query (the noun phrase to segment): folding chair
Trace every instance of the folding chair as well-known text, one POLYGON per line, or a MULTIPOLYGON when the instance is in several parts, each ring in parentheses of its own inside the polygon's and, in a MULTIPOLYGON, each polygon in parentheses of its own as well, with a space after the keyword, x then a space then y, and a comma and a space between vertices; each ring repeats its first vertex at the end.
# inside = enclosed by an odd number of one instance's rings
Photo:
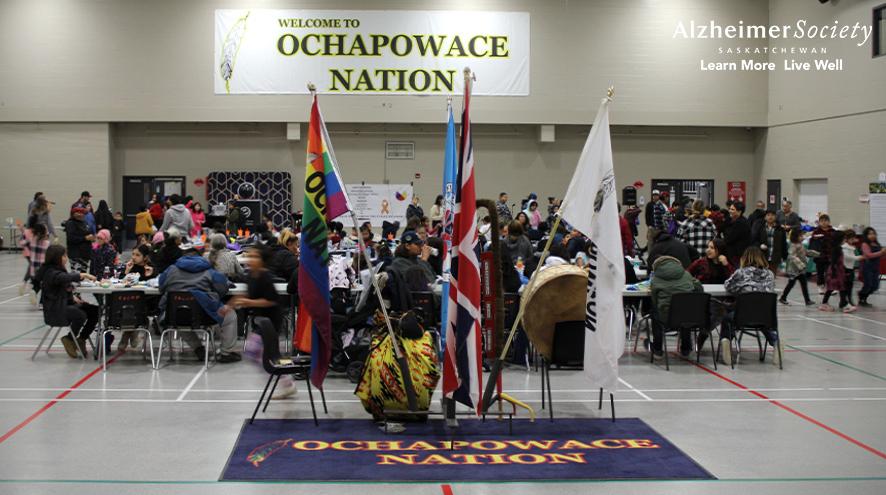
MULTIPOLYGON (((66 326, 48 326, 47 330, 44 334, 41 340, 31 356, 31 360, 34 360, 36 356, 43 347, 43 345, 48 336, 55 330, 53 336, 48 345, 44 349, 47 355, 58 337, 62 329, 70 328, 66 326)), ((77 339, 74 339, 75 344, 80 352, 79 358, 85 359, 85 349, 81 348, 77 339)), ((87 340, 92 348, 94 353, 98 351, 96 345, 91 338, 87 339, 87 340)))
MULTIPOLYGON (((662 344, 665 358, 666 370, 669 370, 669 364, 667 344, 667 334, 674 331, 679 335, 680 330, 687 330, 695 343, 696 363, 700 363, 700 351, 697 336, 692 335, 708 330, 710 326, 710 294, 702 292, 690 292, 686 293, 677 293, 672 295, 667 324, 662 333, 662 344)), ((715 354, 714 367, 717 370, 717 356, 713 342, 713 337, 709 336, 712 354, 715 354)))
MULTIPOLYGON (((211 328, 218 324, 203 309, 198 302, 190 292, 168 292, 167 297, 166 314, 167 328, 162 331, 160 341, 157 358, 154 365, 155 369, 159 369, 165 340, 168 333, 181 332, 190 332, 201 335, 204 341, 205 355, 205 361, 204 366, 208 368, 210 349, 214 355, 214 340, 211 328)), ((170 361, 173 357, 172 337, 169 342, 170 361)))
MULTIPOLYGON (((268 380, 258 401, 249 422, 252 424, 263 402, 262 412, 266 411, 281 376, 292 375, 295 380, 302 380, 306 382, 314 422, 315 426, 319 425, 316 412, 310 380, 311 357, 307 355, 300 355, 289 358, 281 358, 279 348, 279 340, 275 332, 268 328, 259 327, 254 330, 262 339, 263 344, 262 357, 262 366, 269 375, 268 380)), ((324 409, 324 413, 328 413, 324 391, 320 389, 324 409)))
MULTIPOLYGON (((559 367, 564 366, 580 368, 584 365, 584 344, 586 329, 584 320, 580 321, 569 321, 556 323, 555 327, 550 360, 544 358, 541 369, 542 375, 542 408, 545 409, 545 391, 547 387, 547 398, 550 420, 553 421, 553 406, 550 376, 550 369, 552 365, 559 367)), ((610 398, 612 421, 615 421, 614 400, 614 395, 610 393, 610 398)), ((603 390, 601 387, 598 404, 598 408, 602 410, 602 402, 603 390)))
MULTIPOLYGON (((132 331, 146 334, 142 349, 143 356, 150 352, 151 366, 155 368, 152 336, 149 328, 147 304, 144 291, 117 291, 108 295, 105 304, 105 325, 99 337, 99 342, 105 343, 105 335, 115 331, 132 331)), ((107 371, 107 355, 105 345, 100 345, 98 351, 101 356, 103 370, 107 371)))
MULTIPOLYGON (((751 292, 737 295, 735 299, 735 312, 731 324, 733 332, 733 338, 737 338, 737 350, 731 365, 734 370, 734 363, 740 359, 742 335, 752 335, 756 338, 760 355, 759 360, 764 361, 769 339, 760 340, 760 334, 766 332, 775 332, 776 341, 780 340, 777 317, 777 294, 766 292, 751 292)), ((783 358, 780 346, 776 345, 774 352, 779 353, 779 368, 783 370, 783 358)))
POLYGON ((62 329, 67 328, 62 326, 54 327, 56 326, 48 326, 47 329, 38 345, 31 356, 31 360, 34 360, 36 356, 42 348, 44 343, 49 335, 55 330, 55 332, 48 346, 46 346, 45 351, 48 356, 49 351, 62 329))

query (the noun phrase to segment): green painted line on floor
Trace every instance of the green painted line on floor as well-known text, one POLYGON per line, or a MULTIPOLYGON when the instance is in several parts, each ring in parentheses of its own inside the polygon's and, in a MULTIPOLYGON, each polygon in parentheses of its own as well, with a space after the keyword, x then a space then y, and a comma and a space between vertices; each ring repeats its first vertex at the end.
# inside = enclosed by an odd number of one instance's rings
POLYGON ((143 485, 202 485, 225 484, 289 484, 320 485, 346 485, 361 484, 384 485, 414 485, 447 483, 448 484, 498 484, 503 483, 518 484, 559 483, 567 484, 604 483, 684 483, 688 482, 695 483, 794 483, 886 481, 886 476, 875 476, 865 477, 817 477, 777 478, 735 478, 713 479, 644 479, 580 480, 524 480, 520 481, 510 480, 484 481, 358 481, 230 481, 208 480, 122 480, 20 479, 0 479, 0 483, 9 484, 120 484, 143 485))
POLYGON ((785 345, 787 347, 823 360, 850 369, 878 379, 886 381, 886 377, 861 369, 844 362, 830 358, 814 352, 809 351, 790 345, 785 345))
POLYGON ((2 342, 0 342, 0 346, 2 346, 14 341, 31 333, 37 330, 45 327, 45 324, 41 324, 21 334, 11 338, 2 342))

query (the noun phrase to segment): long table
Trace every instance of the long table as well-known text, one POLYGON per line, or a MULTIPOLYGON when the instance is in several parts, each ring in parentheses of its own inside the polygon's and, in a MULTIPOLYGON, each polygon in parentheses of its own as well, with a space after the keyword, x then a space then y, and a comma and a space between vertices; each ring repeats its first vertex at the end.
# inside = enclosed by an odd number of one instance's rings
MULTIPOLYGON (((98 285, 92 286, 79 285, 75 291, 82 294, 105 295, 115 292, 136 291, 141 291, 148 295, 158 295, 162 294, 159 288, 142 285, 129 286, 119 285, 112 285, 108 287, 102 287, 98 285)), ((228 290, 228 295, 246 295, 248 292, 246 283, 236 283, 234 287, 228 290)), ((275 283, 274 286, 279 295, 288 295, 286 283, 275 283)))
MULTIPOLYGON (((725 297, 730 295, 726 290, 724 284, 703 284, 704 292, 709 294, 713 297, 725 297)), ((647 289, 641 290, 629 290, 626 288, 623 292, 623 297, 629 298, 650 297, 651 295, 651 290, 647 289)))

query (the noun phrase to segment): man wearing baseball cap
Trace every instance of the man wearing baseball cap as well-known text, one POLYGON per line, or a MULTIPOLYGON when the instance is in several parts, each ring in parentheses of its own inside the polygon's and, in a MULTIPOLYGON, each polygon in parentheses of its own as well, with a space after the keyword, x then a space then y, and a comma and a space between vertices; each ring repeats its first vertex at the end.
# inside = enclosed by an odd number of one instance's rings
POLYGON ((68 255, 71 265, 73 271, 86 272, 92 253, 92 243, 96 238, 90 231, 84 219, 87 211, 85 207, 76 207, 71 209, 71 216, 64 224, 64 229, 66 233, 68 255))
MULTIPOLYGON (((427 261, 431 254, 430 249, 414 230, 407 230, 402 234, 400 244, 395 251, 395 257, 389 269, 398 273, 409 282, 420 280, 429 285, 435 281, 436 276, 431 266, 427 261)), ((428 290, 425 284, 409 284, 413 290, 428 290), (425 285, 420 287, 417 285, 425 285)))

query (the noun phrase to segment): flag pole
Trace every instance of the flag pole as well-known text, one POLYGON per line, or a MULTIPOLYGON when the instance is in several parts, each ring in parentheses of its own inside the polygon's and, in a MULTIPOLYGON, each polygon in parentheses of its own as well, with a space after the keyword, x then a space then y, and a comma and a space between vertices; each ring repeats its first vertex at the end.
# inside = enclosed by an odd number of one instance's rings
MULTIPOLYGON (((491 370, 482 400, 483 412, 487 411, 491 404, 494 397, 495 388, 495 384, 502 370, 503 362, 506 357, 524 313, 525 307, 525 301, 521 299, 521 303, 519 307, 518 313, 513 323, 507 339, 500 355, 493 364, 491 370)), ((527 285, 532 284, 538 274, 541 270, 548 255, 551 244, 561 221, 559 210, 555 217, 554 223, 537 267, 527 285)), ((614 85, 607 88, 607 98, 611 100, 614 97, 615 91, 614 85)))
MULTIPOLYGON (((506 357, 524 313, 525 307, 525 301, 521 299, 521 303, 519 307, 518 313, 513 323, 501 353, 492 365, 485 389, 481 404, 483 412, 486 412, 491 405, 495 392, 497 382, 502 370, 503 362, 506 357)), ((541 270, 548 255, 555 234, 559 226, 561 218, 559 214, 557 214, 549 236, 539 261, 538 265, 532 275, 527 285, 531 285, 541 270)))
MULTIPOLYGON (((358 243, 360 251, 369 266, 370 274, 370 281, 375 292, 382 312, 386 327, 403 379, 409 410, 414 411, 418 409, 416 395, 407 359, 401 347, 393 327, 379 286, 375 276, 377 271, 371 264, 368 248, 358 230, 358 243)), ((337 176, 341 177, 330 143, 326 142, 332 157, 331 162, 337 176)), ((349 212, 354 226, 358 229, 358 220, 355 212, 349 208, 349 212)), ((309 82, 307 86, 313 98, 316 96, 316 86, 309 82)), ((350 207, 350 201, 343 183, 342 191, 350 207)), ((322 124, 325 128, 325 120, 322 124)))

